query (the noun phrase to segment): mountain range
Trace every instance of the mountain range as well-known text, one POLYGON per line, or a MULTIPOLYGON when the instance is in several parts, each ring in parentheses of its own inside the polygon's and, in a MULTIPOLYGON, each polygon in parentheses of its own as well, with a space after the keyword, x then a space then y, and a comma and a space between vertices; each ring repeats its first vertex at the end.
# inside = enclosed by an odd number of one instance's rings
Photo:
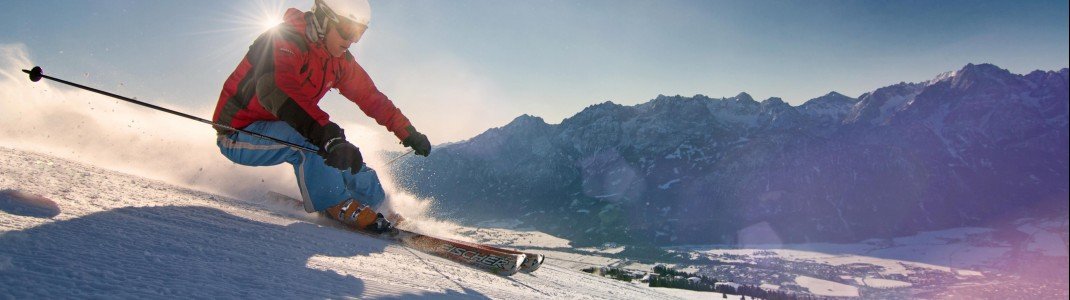
POLYGON ((549 124, 539 117, 522 115, 503 127, 494 128, 468 140, 438 147, 428 158, 407 158, 392 167, 397 181, 418 196, 433 197, 441 214, 463 220, 512 217, 543 231, 571 239, 579 245, 609 242, 658 245, 741 242, 755 228, 761 228, 763 242, 855 241, 958 226, 972 226, 1023 215, 1066 214, 1068 194, 1068 155, 1068 69, 1015 74, 990 64, 970 64, 927 81, 886 86, 855 98, 832 92, 794 107, 776 97, 758 101, 745 93, 726 98, 663 96, 632 107, 608 102, 590 106, 557 124, 549 124))

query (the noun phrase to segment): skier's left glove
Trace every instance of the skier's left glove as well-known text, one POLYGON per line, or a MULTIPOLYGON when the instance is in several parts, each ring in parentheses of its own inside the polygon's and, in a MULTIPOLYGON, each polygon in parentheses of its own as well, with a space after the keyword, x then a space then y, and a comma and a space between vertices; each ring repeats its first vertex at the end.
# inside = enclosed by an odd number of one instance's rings
POLYGON ((406 129, 410 135, 402 141, 403 146, 412 148, 415 152, 415 154, 427 157, 431 150, 431 145, 428 139, 424 134, 420 133, 412 126, 408 126, 406 129))
POLYGON ((359 148, 342 138, 335 138, 327 143, 324 148, 325 152, 324 158, 327 165, 338 169, 344 171, 348 170, 354 174, 360 171, 363 165, 363 159, 361 154, 359 148))

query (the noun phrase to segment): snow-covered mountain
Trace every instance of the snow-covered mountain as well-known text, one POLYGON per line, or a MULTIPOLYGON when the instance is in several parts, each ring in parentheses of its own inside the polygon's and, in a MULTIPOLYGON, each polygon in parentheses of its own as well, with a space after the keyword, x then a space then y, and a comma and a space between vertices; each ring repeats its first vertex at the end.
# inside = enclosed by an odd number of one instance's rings
POLYGON ((609 102, 593 105, 558 124, 547 124, 541 118, 525 115, 464 142, 440 147, 428 158, 409 158, 394 167, 399 181, 419 195, 435 197, 439 206, 458 217, 517 217, 543 230, 584 243, 618 242, 663 244, 733 242, 740 238, 740 228, 766 221, 781 241, 857 240, 1001 220, 1023 214, 1066 213, 1068 193, 1068 70, 1037 71, 1022 76, 989 64, 970 65, 919 83, 901 83, 877 89, 854 99, 834 92, 794 107, 775 97, 758 102, 745 92, 730 98, 663 96, 632 107, 609 102))

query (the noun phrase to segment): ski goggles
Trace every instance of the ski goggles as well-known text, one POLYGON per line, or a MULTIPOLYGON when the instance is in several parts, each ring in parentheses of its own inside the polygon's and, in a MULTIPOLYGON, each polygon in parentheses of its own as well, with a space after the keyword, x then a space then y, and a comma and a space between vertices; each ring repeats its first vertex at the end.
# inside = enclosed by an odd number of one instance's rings
POLYGON ((368 26, 361 24, 357 23, 349 20, 345 18, 339 18, 335 25, 336 30, 343 39, 348 40, 353 42, 357 42, 366 30, 368 26))

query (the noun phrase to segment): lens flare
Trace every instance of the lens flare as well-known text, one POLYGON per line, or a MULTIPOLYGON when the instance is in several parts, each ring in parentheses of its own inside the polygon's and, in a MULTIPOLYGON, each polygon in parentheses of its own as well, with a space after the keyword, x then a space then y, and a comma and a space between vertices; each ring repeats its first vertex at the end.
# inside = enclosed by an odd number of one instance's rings
POLYGON ((271 29, 283 22, 281 15, 265 15, 260 22, 262 30, 266 31, 271 29))
POLYGON ((250 2, 224 2, 230 4, 217 11, 203 16, 206 22, 213 23, 212 30, 189 32, 193 35, 209 35, 224 41, 215 47, 208 47, 203 57, 212 64, 224 65, 233 64, 236 57, 240 58, 248 48, 249 44, 264 32, 282 23, 285 11, 291 7, 304 11, 308 9, 309 3, 290 3, 284 0, 259 0, 250 2))

